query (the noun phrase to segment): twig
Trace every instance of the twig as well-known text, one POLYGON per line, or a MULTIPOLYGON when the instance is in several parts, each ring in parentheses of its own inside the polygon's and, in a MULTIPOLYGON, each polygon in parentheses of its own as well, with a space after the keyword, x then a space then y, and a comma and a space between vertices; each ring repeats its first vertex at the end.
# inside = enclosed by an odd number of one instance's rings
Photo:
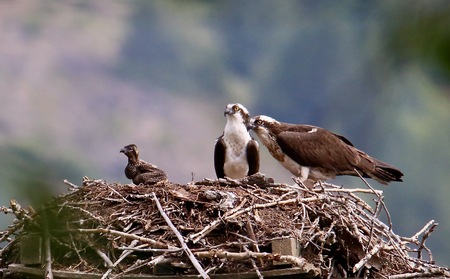
POLYGON ((205 272, 203 268, 197 260, 192 252, 186 244, 184 239, 183 237, 176 228, 173 224, 169 217, 167 216, 162 207, 155 193, 153 193, 153 199, 155 202, 160 213, 173 232, 174 232, 180 243, 184 251, 189 258, 192 263, 199 273, 204 279, 210 279, 209 275, 205 272))
MULTIPOLYGON (((264 279, 264 278, 255 262, 253 258, 250 258, 250 263, 251 261, 252 266, 256 273, 259 279, 264 279)), ((244 245, 244 249, 246 252, 250 250, 245 246, 244 245)))
POLYGON ((151 260, 139 260, 135 261, 133 265, 132 265, 122 272, 112 277, 112 279, 124 277, 122 275, 132 271, 140 268, 144 266, 147 266, 152 267, 163 261, 165 259, 164 255, 161 255, 156 257, 151 260))
POLYGON ((244 198, 240 204, 235 208, 228 211, 221 217, 220 217, 212 222, 207 226, 203 228, 200 232, 193 234, 192 234, 187 237, 193 241, 191 242, 195 244, 199 241, 209 233, 215 229, 218 225, 224 221, 224 218, 232 214, 238 210, 242 208, 247 201, 248 200, 244 198))
POLYGON ((107 267, 111 268, 112 266, 113 268, 113 264, 112 262, 106 254, 99 250, 99 249, 96 248, 94 249, 97 254, 103 259, 107 267))
POLYGON ((106 186, 116 194, 127 203, 129 204, 132 202, 130 202, 118 192, 110 186, 108 185, 106 186))
POLYGON ((444 271, 436 271, 434 272, 422 272, 406 273, 402 274, 392 275, 387 278, 392 279, 400 279, 417 278, 421 278, 439 275, 449 276, 448 271, 446 275, 444 271))
POLYGON ((184 250, 182 248, 170 249, 164 249, 146 248, 139 248, 123 247, 119 247, 118 250, 128 250, 138 252, 149 252, 153 253, 155 252, 162 253, 160 252, 167 253, 176 253, 184 250))
POLYGON ((385 247, 381 244, 374 247, 356 264, 354 266, 352 270, 354 274, 355 273, 361 269, 372 257, 382 249, 385 247))
POLYGON ((413 236, 409 238, 405 237, 401 237, 402 240, 404 241, 411 242, 417 244, 419 244, 419 236, 427 230, 435 221, 436 220, 431 220, 420 230, 414 235, 413 236))
POLYGON ((152 246, 156 248, 169 249, 176 249, 176 247, 151 239, 143 237, 133 234, 125 233, 120 231, 109 229, 102 228, 99 228, 95 229, 77 229, 69 230, 69 232, 88 233, 86 234, 94 233, 98 233, 109 234, 126 238, 131 239, 139 240, 141 242, 148 243, 152 246))
POLYGON ((426 231, 423 236, 421 241, 419 245, 418 252, 418 258, 421 259, 422 255, 422 250, 425 249, 426 249, 429 254, 430 262, 433 262, 433 257, 430 250, 425 246, 425 242, 428 237, 433 233, 438 224, 439 223, 433 223, 426 231))
POLYGON ((45 257, 45 279, 53 279, 52 264, 51 246, 50 239, 50 235, 48 225, 48 217, 45 210, 44 210, 42 214, 43 216, 43 227, 44 237, 45 257))
MULTIPOLYGON (((126 250, 125 252, 124 250, 118 260, 115 261, 103 275, 101 278, 101 279, 105 279, 109 277, 108 276, 119 263, 126 258, 126 257, 134 252, 133 250, 126 250)), ((138 242, 137 240, 133 240, 129 246, 131 248, 135 247, 136 246, 138 242)), ((142 247, 143 245, 147 245, 145 244, 144 244, 140 246, 142 247)))
POLYGON ((370 194, 375 192, 376 193, 380 195, 382 195, 383 191, 381 190, 376 190, 356 188, 352 189, 342 188, 325 188, 321 189, 314 189, 311 191, 316 192, 332 192, 351 193, 363 193, 370 194))
POLYGON ((202 258, 221 258, 233 260, 243 260, 253 258, 259 258, 269 260, 274 260, 282 262, 286 262, 291 263, 296 265, 302 269, 307 272, 312 272, 316 276, 320 275, 321 273, 320 269, 309 263, 303 258, 289 255, 283 255, 264 252, 254 252, 250 251, 242 252, 230 252, 221 250, 219 251, 215 251, 211 251, 201 252, 196 252, 194 253, 197 257, 202 258))
POLYGON ((82 187, 77 185, 76 185, 70 182, 66 179, 64 179, 63 182, 64 183, 68 185, 69 186, 74 189, 78 189, 82 187))

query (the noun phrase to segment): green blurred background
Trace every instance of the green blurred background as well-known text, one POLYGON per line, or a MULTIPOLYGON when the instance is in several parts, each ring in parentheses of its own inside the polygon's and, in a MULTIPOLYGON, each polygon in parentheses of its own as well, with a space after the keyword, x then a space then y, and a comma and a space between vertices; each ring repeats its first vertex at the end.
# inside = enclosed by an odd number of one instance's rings
MULTIPOLYGON (((48 197, 67 191, 63 178, 80 185, 82 176, 114 182, 129 183, 122 173, 127 160, 119 151, 125 144, 136 143, 140 148, 142 158, 156 164, 167 172, 172 181, 181 183, 215 177, 212 160, 214 139, 222 133, 225 120, 222 113, 227 103, 242 102, 253 115, 265 114, 282 121, 318 125, 346 136, 359 148, 400 168, 405 174, 404 183, 394 183, 387 187, 372 181, 372 186, 383 190, 394 224, 394 232, 410 237, 433 218, 441 224, 427 242, 438 264, 448 265, 450 261, 450 212, 449 207, 450 189, 450 6, 446 0, 348 1, 237 0, 217 1, 158 0, 120 1, 101 0, 69 1, 42 0, 38 1, 0 1, 0 171, 0 205, 8 205, 11 198, 36 206, 48 197)), ((262 171, 280 182, 292 183, 291 176, 262 147, 262 171)), ((357 177, 334 180, 348 187, 365 187, 357 177)), ((0 224, 3 229, 11 222, 11 217, 2 215, 0 224)))

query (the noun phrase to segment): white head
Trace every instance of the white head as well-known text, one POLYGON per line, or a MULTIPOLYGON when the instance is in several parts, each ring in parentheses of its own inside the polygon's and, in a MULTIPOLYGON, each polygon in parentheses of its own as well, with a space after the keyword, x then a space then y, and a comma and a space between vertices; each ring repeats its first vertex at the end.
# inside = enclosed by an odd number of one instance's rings
POLYGON ((228 121, 243 123, 244 123, 246 126, 248 122, 250 117, 248 110, 242 105, 238 103, 234 103, 236 104, 228 104, 224 112, 224 116, 226 116, 228 121))
POLYGON ((263 132, 267 132, 268 134, 268 128, 273 125, 275 124, 279 124, 280 123, 276 120, 268 116, 263 115, 259 115, 251 118, 249 121, 248 127, 253 130, 257 133, 263 132))

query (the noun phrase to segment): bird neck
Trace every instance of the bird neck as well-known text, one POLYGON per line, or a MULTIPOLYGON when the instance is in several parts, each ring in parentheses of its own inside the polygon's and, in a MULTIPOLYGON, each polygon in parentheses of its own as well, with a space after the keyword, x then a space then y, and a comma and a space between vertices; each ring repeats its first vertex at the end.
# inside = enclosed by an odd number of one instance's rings
POLYGON ((139 158, 136 156, 131 156, 129 157, 128 158, 128 163, 131 164, 135 165, 136 164, 139 162, 139 158))
POLYGON ((227 122, 224 129, 224 134, 247 134, 247 128, 242 117, 238 116, 239 117, 229 117, 227 120, 227 122))

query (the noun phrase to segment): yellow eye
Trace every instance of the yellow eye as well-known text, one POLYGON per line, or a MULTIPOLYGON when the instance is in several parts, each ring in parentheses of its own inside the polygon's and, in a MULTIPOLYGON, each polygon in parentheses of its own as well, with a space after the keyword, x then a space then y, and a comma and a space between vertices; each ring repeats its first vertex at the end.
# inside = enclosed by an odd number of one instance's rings
POLYGON ((233 105, 233 110, 235 111, 239 111, 240 110, 239 106, 235 105, 234 107, 233 105))
POLYGON ((258 125, 263 125, 263 121, 259 119, 256 121, 257 126, 258 125))

